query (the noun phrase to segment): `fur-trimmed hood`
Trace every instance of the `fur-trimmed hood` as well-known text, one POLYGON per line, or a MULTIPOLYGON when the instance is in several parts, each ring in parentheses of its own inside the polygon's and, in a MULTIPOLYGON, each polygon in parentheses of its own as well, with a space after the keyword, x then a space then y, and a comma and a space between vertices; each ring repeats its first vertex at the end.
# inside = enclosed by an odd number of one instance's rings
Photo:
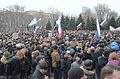
POLYGON ((90 75, 94 75, 96 73, 94 71, 90 71, 86 69, 82 66, 80 68, 86 73, 84 74, 90 75))

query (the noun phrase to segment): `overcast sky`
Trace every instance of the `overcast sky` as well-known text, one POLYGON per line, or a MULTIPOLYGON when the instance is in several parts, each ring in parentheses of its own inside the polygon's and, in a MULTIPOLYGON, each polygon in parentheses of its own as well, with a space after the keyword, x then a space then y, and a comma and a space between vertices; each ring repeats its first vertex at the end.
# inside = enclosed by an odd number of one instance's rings
POLYGON ((108 5, 110 9, 116 11, 119 15, 120 13, 120 0, 0 0, 0 7, 1 9, 6 7, 7 6, 17 4, 21 6, 25 6, 26 7, 25 10, 34 10, 38 11, 42 10, 46 10, 50 7, 54 7, 60 11, 66 14, 72 14, 77 15, 82 12, 82 7, 86 6, 87 7, 88 7, 93 10, 94 6, 95 6, 100 3, 102 4, 106 4, 108 5))

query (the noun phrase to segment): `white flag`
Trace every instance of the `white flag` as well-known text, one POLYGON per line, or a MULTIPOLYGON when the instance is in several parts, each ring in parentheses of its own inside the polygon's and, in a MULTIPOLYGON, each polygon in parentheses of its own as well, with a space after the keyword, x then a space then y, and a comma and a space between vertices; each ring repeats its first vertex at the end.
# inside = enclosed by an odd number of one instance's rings
POLYGON ((111 26, 109 26, 111 32, 112 31, 120 31, 120 27, 116 28, 116 29, 111 26))
POLYGON ((115 31, 116 29, 111 26, 109 26, 110 30, 111 31, 115 31))
POLYGON ((28 26, 29 27, 35 24, 37 24, 37 19, 35 17, 30 23, 28 26))

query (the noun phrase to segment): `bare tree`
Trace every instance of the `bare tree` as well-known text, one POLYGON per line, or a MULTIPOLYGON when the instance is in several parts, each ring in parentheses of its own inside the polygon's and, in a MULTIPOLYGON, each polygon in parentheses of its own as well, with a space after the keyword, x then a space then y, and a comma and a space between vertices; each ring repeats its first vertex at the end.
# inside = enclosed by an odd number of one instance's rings
POLYGON ((113 16, 116 20, 118 17, 118 13, 117 13, 114 11, 110 11, 108 15, 109 15, 108 18, 109 19, 111 19, 113 16))
POLYGON ((88 17, 91 19, 92 16, 93 18, 93 14, 90 8, 86 7, 82 7, 82 18, 83 18, 86 25, 88 17))
POLYGON ((106 18, 111 10, 110 9, 108 6, 109 5, 103 4, 99 4, 94 8, 95 10, 95 14, 96 12, 97 16, 99 19, 106 18))
POLYGON ((50 15, 48 19, 48 20, 52 20, 51 23, 51 25, 53 25, 55 20, 56 20, 61 13, 60 11, 53 7, 49 7, 47 10, 49 14, 50 12, 50 15))
POLYGON ((6 30, 10 30, 8 31, 13 32, 14 30, 14 32, 18 30, 18 26, 22 24, 23 20, 23 18, 22 20, 23 16, 24 8, 26 7, 22 6, 14 5, 13 6, 9 6, 3 9, 3 15, 4 13, 3 18, 4 23, 6 23, 7 24, 6 29, 6 30))

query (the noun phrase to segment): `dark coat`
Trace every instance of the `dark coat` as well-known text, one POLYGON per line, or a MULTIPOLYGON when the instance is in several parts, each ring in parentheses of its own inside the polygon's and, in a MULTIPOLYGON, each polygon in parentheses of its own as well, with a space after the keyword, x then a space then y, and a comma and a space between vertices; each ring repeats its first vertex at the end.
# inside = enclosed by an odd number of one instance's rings
POLYGON ((4 53, 0 53, 0 60, 2 58, 3 54, 4 53))
POLYGON ((95 79, 95 72, 84 68, 84 66, 79 67, 84 71, 86 76, 87 76, 87 79, 95 79))
POLYGON ((71 63, 69 59, 68 58, 64 58, 61 62, 61 69, 64 73, 65 71, 67 74, 71 66, 71 63))
POLYGON ((79 67, 84 65, 84 62, 81 60, 79 61, 75 61, 71 64, 71 68, 81 68, 79 67))
POLYGON ((104 56, 100 56, 99 58, 98 56, 98 66, 101 68, 103 68, 107 63, 108 62, 108 58, 104 56))
POLYGON ((91 53, 85 53, 83 59, 81 60, 86 61, 84 60, 88 59, 92 60, 92 56, 91 53))
POLYGON ((95 67, 97 78, 100 79, 100 69, 101 69, 98 65, 98 57, 102 56, 102 55, 104 51, 104 49, 100 49, 94 53, 94 55, 95 67))
POLYGON ((11 46, 7 46, 7 48, 10 53, 11 55, 12 53, 14 48, 11 46))
POLYGON ((25 73, 28 72, 30 64, 29 60, 25 57, 21 59, 20 58, 21 64, 21 73, 25 73))
POLYGON ((94 55, 95 67, 97 70, 98 66, 98 57, 102 56, 102 55, 104 51, 104 49, 100 49, 97 51, 95 51, 94 55))
POLYGON ((32 59, 32 62, 31 67, 32 71, 35 71, 37 64, 36 60, 34 59, 32 59))
POLYGON ((18 59, 15 55, 14 57, 10 58, 6 64, 6 72, 5 72, 7 76, 14 76, 20 74, 21 70, 21 63, 19 59, 19 57, 18 59))
POLYGON ((31 78, 32 79, 44 79, 45 75, 44 77, 44 73, 43 75, 40 71, 36 70, 33 74, 31 78))
POLYGON ((0 75, 4 75, 5 71, 5 66, 0 60, 0 75))

